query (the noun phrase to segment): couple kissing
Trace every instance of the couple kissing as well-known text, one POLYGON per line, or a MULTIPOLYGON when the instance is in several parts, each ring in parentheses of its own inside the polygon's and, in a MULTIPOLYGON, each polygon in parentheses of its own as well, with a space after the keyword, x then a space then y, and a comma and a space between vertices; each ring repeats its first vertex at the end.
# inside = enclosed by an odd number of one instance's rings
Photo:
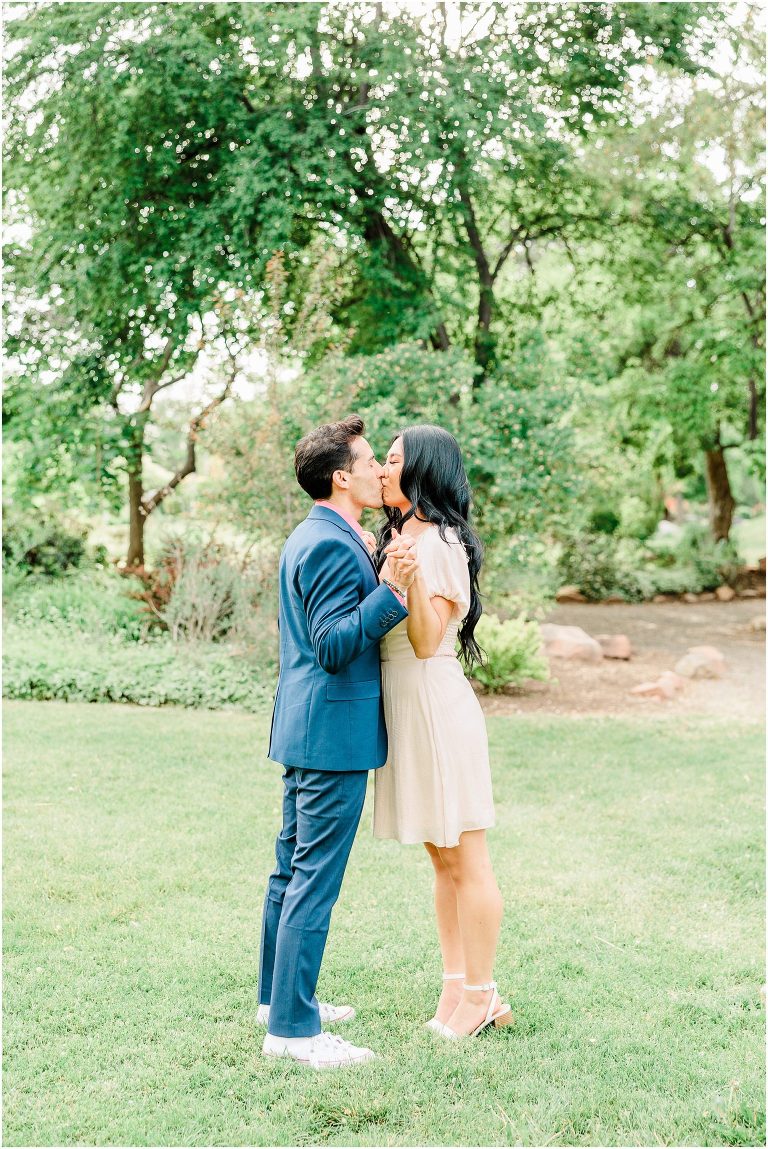
POLYGON ((483 548, 470 523, 470 489, 458 443, 445 429, 430 425, 408 427, 395 436, 382 466, 364 437, 364 421, 354 415, 312 430, 295 447, 296 480, 315 505, 284 544, 279 571, 280 666, 268 757, 284 766, 282 827, 276 841, 276 866, 268 880, 261 931, 258 1022, 266 1028, 263 1055, 290 1058, 315 1069, 351 1067, 373 1060, 375 1053, 323 1028, 353 1019, 353 1006, 318 1002, 315 993, 331 918, 362 812, 369 770, 375 774, 374 836, 425 846, 434 869, 434 901, 443 972, 442 991, 427 1026, 442 1040, 460 1040, 514 1020, 492 977, 503 902, 489 860, 485 831, 495 823, 486 729, 482 710, 457 658, 456 643, 468 664, 481 656, 473 635, 481 610, 477 584, 483 548), (387 519, 377 538, 359 526, 365 508, 383 509, 387 519))

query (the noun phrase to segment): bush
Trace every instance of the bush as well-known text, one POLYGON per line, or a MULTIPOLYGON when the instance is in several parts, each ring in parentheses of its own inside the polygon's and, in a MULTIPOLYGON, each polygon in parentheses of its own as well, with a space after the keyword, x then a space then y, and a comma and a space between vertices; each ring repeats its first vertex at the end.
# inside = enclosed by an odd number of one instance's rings
POLYGON ((558 568, 562 584, 577 585, 588 601, 599 601, 612 594, 617 594, 629 601, 642 601, 652 589, 649 579, 644 578, 641 570, 642 552, 632 540, 617 540, 611 535, 590 533, 585 531, 568 536, 563 540, 558 563, 558 568))
POLYGON ((503 622, 495 615, 482 615, 475 632, 475 636, 485 656, 483 665, 475 666, 471 672, 471 677, 484 686, 489 693, 499 692, 508 686, 519 686, 526 678, 545 682, 549 677, 549 664, 542 652, 539 625, 522 617, 510 619, 503 622))
POLYGON ((686 591, 698 593, 732 581, 741 567, 740 557, 733 543, 723 540, 715 542, 706 524, 693 522, 687 524, 678 536, 665 536, 648 542, 653 558, 651 574, 657 593, 682 593, 686 591))
POLYGON ((241 559, 235 552, 219 543, 173 538, 164 544, 157 570, 143 573, 144 590, 143 596, 154 616, 176 642, 213 642, 229 639, 250 645, 262 642, 270 626, 263 616, 265 611, 276 617, 276 589, 277 555, 274 544, 264 544, 241 559))
POLYGON ((10 627, 3 657, 3 694, 12 699, 98 702, 123 702, 146 706, 178 705, 197 708, 216 709, 235 707, 251 711, 261 710, 268 706, 272 692, 271 675, 259 677, 259 668, 250 660, 237 657, 221 647, 178 648, 166 639, 145 643, 127 644, 113 638, 98 646, 84 636, 65 638, 53 632, 42 635, 10 627))
POLYGON ((71 527, 44 517, 40 518, 32 512, 22 518, 18 512, 7 509, 4 515, 2 543, 4 561, 28 573, 39 574, 50 578, 58 576, 83 565, 87 556, 86 540, 88 531, 85 527, 71 527))
POLYGON ((148 621, 145 610, 136 597, 141 588, 137 580, 123 576, 111 570, 71 571, 55 580, 39 575, 14 579, 10 588, 6 583, 5 614, 20 627, 37 630, 50 628, 69 633, 76 632, 93 636, 116 635, 130 641, 139 640, 147 631, 148 621))

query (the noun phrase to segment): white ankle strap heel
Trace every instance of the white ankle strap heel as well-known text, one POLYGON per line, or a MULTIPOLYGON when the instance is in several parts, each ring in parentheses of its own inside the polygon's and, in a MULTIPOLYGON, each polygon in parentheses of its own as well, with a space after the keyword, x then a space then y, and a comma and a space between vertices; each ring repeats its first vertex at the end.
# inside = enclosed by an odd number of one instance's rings
MULTIPOLYGON (((425 1023, 425 1027, 441 1035, 444 1028, 444 1023, 440 1022, 436 1016, 435 1016, 425 1023)), ((443 982, 460 980, 463 982, 466 973, 447 973, 443 972, 442 977, 443 982)))
POLYGON ((443 1026, 438 1030, 434 1030, 449 1040, 458 1040, 468 1036, 474 1037, 491 1025, 498 1028, 514 1023, 514 1017, 509 1004, 500 1001, 495 980, 477 985, 471 985, 464 982, 463 989, 472 992, 490 992, 491 995, 484 1020, 472 1031, 468 1034, 457 1033, 447 1026, 443 1026))

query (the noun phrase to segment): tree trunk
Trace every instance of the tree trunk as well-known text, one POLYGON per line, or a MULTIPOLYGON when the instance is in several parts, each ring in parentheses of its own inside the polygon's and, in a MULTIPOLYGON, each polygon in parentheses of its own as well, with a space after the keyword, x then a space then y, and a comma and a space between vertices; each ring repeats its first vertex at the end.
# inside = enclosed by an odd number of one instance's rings
POLYGON ((475 385, 478 386, 493 365, 495 357, 496 341, 491 329, 491 324, 495 302, 492 282, 481 282, 480 295, 478 310, 478 321, 475 340, 475 360, 482 371, 482 375, 475 385))
POLYGON ((128 568, 144 566, 144 531, 146 518, 143 505, 143 463, 144 419, 140 416, 130 427, 132 441, 128 461, 129 527, 129 543, 126 564, 128 568))
POLYGON ((709 514, 711 530, 716 541, 728 539, 735 507, 728 474, 724 449, 718 442, 713 449, 706 451, 707 485, 709 501, 709 514))

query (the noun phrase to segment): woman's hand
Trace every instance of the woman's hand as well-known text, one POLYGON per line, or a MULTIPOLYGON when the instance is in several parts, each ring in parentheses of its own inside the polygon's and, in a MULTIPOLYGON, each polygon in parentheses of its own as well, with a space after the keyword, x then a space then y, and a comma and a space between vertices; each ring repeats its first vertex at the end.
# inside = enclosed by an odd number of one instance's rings
POLYGON ((408 589, 413 583, 419 572, 419 565, 414 549, 415 541, 412 537, 405 535, 399 535, 394 529, 392 540, 386 549, 389 570, 393 582, 404 589, 408 589))

